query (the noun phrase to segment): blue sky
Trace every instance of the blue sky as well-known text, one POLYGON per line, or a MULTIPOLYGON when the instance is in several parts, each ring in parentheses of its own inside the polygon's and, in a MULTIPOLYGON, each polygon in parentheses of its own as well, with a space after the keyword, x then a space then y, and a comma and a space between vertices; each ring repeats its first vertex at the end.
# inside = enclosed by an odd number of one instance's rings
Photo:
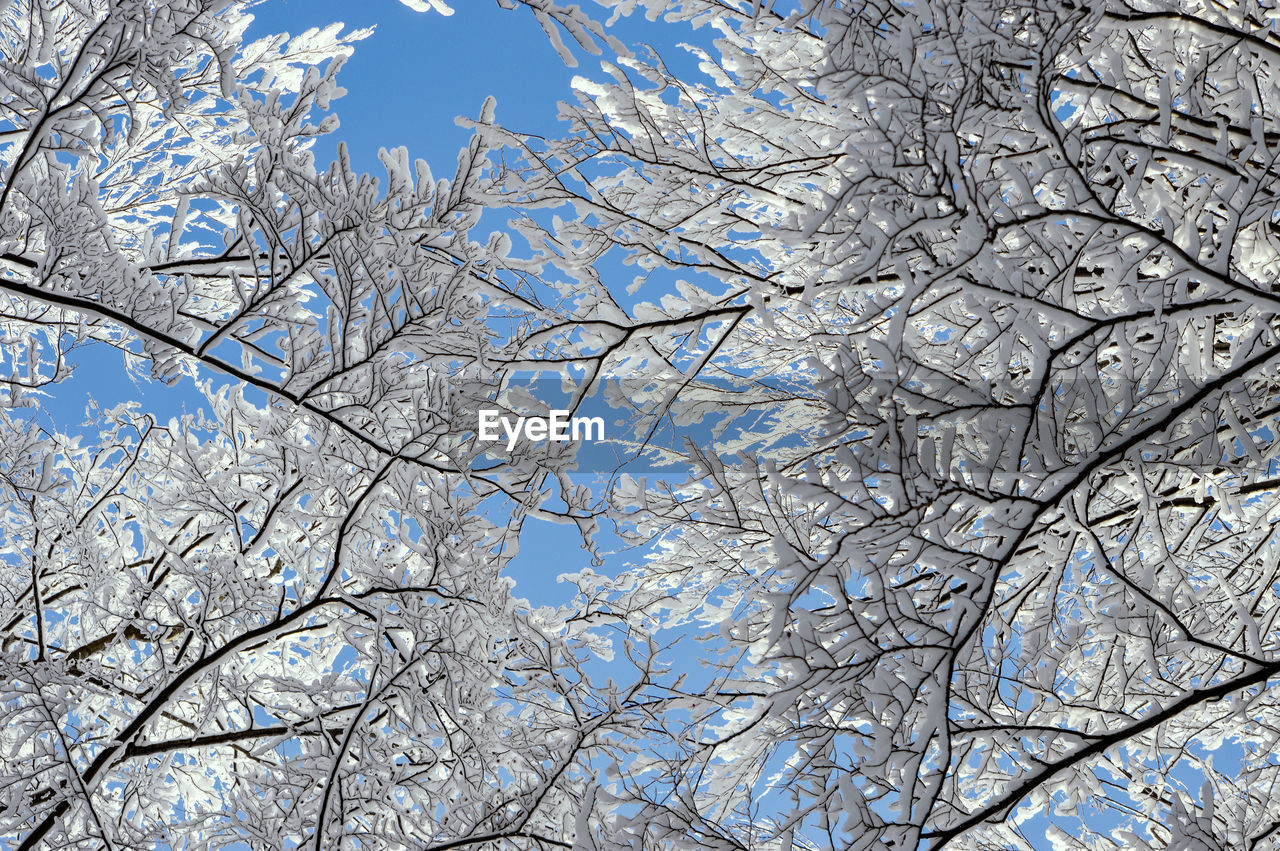
POLYGON ((334 103, 342 125, 327 142, 346 141, 357 167, 375 173, 382 172, 376 156, 379 147, 408 146, 411 156, 425 158, 439 174, 452 167, 458 150, 466 145, 470 132, 453 124, 456 115, 476 116, 487 94, 498 97, 499 117, 515 126, 548 132, 555 131, 555 103, 567 95, 574 70, 566 68, 528 10, 503 11, 491 0, 460 0, 452 16, 415 12, 395 0, 354 3, 331 0, 269 0, 253 10, 256 19, 248 34, 250 38, 285 31, 294 36, 306 29, 343 21, 347 30, 371 27, 376 31, 360 43, 340 74, 340 81, 349 94, 334 103))
MULTIPOLYGON (((502 10, 494 0, 452 0, 453 16, 415 12, 396 0, 354 3, 331 0, 267 0, 255 9, 249 39, 283 31, 295 35, 308 28, 343 22, 348 30, 373 27, 375 33, 360 43, 339 76, 348 94, 333 105, 342 125, 326 142, 333 147, 339 139, 348 143, 356 167, 378 175, 383 172, 376 155, 379 147, 407 146, 411 156, 427 159, 436 175, 452 174, 458 150, 466 146, 470 132, 453 124, 456 115, 477 116, 486 95, 497 97, 499 121, 515 130, 561 135, 563 126, 556 121, 557 101, 571 99, 570 82, 574 75, 600 76, 599 59, 577 49, 579 68, 567 68, 528 9, 502 10)), ((686 25, 648 22, 638 15, 621 20, 614 31, 627 43, 652 43, 668 59, 680 64, 679 41, 711 36, 706 28, 696 33, 686 25)), ((328 162, 329 151, 320 150, 317 164, 328 162)), ((586 8, 594 5, 588 0, 578 0, 586 8)), ((576 47, 566 35, 566 46, 576 47)))

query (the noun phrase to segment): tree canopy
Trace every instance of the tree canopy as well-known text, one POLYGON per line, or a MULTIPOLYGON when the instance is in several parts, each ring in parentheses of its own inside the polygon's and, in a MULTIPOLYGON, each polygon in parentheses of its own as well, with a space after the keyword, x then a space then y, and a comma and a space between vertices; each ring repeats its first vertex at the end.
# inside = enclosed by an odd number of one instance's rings
POLYGON ((561 139, 505 126, 492 99, 463 121, 474 135, 446 180, 404 149, 382 150, 378 177, 314 156, 316 138, 332 131, 340 68, 364 33, 332 28, 249 41, 247 5, 226 0, 12 0, 0 11, 0 402, 0 671, 0 845, 17 848, 981 848, 1279 848, 1280 543, 1274 530, 1279 481, 1280 39, 1275 3, 886 0, 600 0, 588 9, 547 0, 498 0, 515 14, 532 14, 568 62, 599 55, 561 107, 561 139), (36 415, 89 346, 118 348, 133 371, 201 388, 205 411, 163 421, 137 403, 95 410, 81 427, 36 415), (575 412, 606 399, 627 459, 586 483, 587 446, 481 441, 478 413, 545 411, 529 377, 557 386, 575 412), (583 561, 533 554, 568 571, 560 605, 534 607, 513 592, 510 565, 532 520, 559 522, 582 536, 583 561), (690 36, 695 74, 622 37, 616 21, 640 12, 690 36))

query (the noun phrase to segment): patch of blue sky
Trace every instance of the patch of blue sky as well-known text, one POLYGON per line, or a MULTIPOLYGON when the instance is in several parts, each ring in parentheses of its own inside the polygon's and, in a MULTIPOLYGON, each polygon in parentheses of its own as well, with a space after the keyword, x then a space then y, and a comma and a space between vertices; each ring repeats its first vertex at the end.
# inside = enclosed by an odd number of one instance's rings
MULTIPOLYGON (((311 0, 307 3, 272 0, 254 8, 255 20, 248 31, 248 39, 283 31, 294 33, 342 20, 349 29, 375 28, 373 33, 358 45, 338 77, 348 95, 335 103, 343 122, 341 129, 317 146, 318 163, 332 159, 338 139, 347 142, 356 166, 378 174, 377 148, 407 146, 412 156, 422 156, 435 167, 451 166, 470 138, 470 131, 452 124, 455 116, 476 116, 486 96, 496 96, 499 120, 514 129, 551 137, 564 132, 556 117, 555 101, 572 99, 570 87, 573 77, 600 75, 599 60, 567 41, 580 66, 567 68, 527 8, 507 11, 488 3, 458 3, 452 16, 416 13, 394 0, 358 5, 335 0, 311 0)), ((629 44, 651 44, 678 73, 688 73, 697 64, 678 44, 699 37, 687 27, 651 22, 635 16, 621 20, 613 32, 629 44)))

